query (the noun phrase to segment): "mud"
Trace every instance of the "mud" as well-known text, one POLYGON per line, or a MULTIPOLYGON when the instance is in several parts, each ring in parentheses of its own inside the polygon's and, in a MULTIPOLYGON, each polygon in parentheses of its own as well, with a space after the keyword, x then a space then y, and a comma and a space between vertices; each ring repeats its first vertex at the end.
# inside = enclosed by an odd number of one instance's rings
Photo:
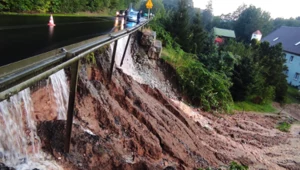
POLYGON ((43 149, 54 156, 56 160, 66 169, 88 169, 93 170, 97 169, 106 170, 115 169, 134 170, 147 169, 151 170, 158 169, 166 169, 172 167, 179 170, 226 166, 232 161, 247 165, 252 169, 299 169, 300 152, 299 143, 300 137, 299 133, 300 129, 298 125, 293 126, 290 133, 282 133, 275 128, 277 123, 282 121, 282 117, 277 115, 262 115, 251 113, 238 113, 234 115, 224 115, 207 113, 189 106, 182 102, 177 100, 179 89, 167 82, 177 81, 169 78, 176 73, 169 71, 167 75, 165 67, 161 67, 161 61, 151 61, 147 59, 142 59, 152 64, 133 64, 142 76, 151 70, 149 74, 144 77, 145 84, 141 84, 133 79, 130 75, 126 75, 120 68, 115 68, 111 83, 107 78, 110 63, 109 50, 104 53, 96 55, 97 65, 82 64, 79 76, 79 82, 76 102, 75 123, 72 132, 71 149, 69 154, 63 153, 63 148, 65 121, 57 121, 54 113, 48 110, 54 110, 55 104, 45 93, 47 87, 42 87, 32 95, 34 103, 39 103, 44 100, 43 104, 36 105, 36 117, 40 122, 38 127, 43 149))

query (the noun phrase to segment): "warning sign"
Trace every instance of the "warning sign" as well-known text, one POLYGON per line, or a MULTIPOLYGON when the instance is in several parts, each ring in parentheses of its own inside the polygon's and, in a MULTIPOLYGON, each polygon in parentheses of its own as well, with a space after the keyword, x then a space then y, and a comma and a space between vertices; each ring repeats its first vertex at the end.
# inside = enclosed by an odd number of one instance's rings
POLYGON ((153 5, 152 1, 150 0, 148 0, 146 4, 146 8, 148 9, 152 9, 153 5))

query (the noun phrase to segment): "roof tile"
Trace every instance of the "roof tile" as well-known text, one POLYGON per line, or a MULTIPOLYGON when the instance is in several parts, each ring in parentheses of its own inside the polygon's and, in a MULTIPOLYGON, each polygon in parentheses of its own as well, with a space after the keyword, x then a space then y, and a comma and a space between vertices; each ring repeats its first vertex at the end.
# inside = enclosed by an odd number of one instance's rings
POLYGON ((294 27, 282 26, 268 35, 262 39, 262 41, 266 41, 270 43, 271 46, 275 45, 279 43, 282 43, 284 51, 300 55, 300 45, 295 45, 296 43, 300 41, 300 27, 294 27), (277 40, 273 40, 277 38, 277 40))

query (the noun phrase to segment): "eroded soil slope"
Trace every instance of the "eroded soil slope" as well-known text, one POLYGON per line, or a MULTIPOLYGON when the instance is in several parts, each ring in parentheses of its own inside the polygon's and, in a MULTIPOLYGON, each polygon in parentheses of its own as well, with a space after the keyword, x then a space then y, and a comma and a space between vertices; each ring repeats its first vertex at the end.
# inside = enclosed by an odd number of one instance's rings
MULTIPOLYGON (((300 162, 299 155, 300 155, 298 142, 300 142, 299 127, 293 127, 293 134, 283 133, 274 128, 277 122, 281 121, 282 117, 242 113, 231 116, 227 115, 215 115, 192 108, 177 100, 169 98, 157 88, 152 88, 148 85, 136 82, 132 77, 127 75, 120 69, 115 69, 111 83, 107 78, 110 59, 108 51, 102 54, 96 54, 97 64, 92 66, 85 63, 82 64, 79 76, 79 84, 76 103, 75 125, 73 129, 70 154, 63 154, 63 142, 65 121, 57 121, 52 112, 43 117, 38 114, 50 109, 54 110, 51 106, 55 106, 54 102, 43 93, 47 89, 41 88, 32 95, 35 103, 47 103, 46 107, 39 104, 36 115, 41 121, 38 127, 44 150, 51 153, 65 169, 99 169, 103 170, 118 169, 163 169, 169 166, 178 169, 191 169, 211 167, 219 167, 223 165, 227 165, 234 160, 248 166, 252 169, 299 169, 300 162)), ((152 68, 158 71, 163 72, 163 68, 152 68)))

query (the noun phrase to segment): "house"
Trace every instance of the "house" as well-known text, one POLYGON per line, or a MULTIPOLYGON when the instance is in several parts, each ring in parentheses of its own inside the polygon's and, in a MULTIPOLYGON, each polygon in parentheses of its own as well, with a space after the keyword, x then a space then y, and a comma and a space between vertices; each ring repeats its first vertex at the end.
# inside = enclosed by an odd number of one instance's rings
POLYGON ((228 39, 233 38, 235 39, 236 38, 235 33, 233 30, 224 29, 215 27, 213 29, 215 37, 215 43, 219 45, 221 45, 225 43, 228 39))
POLYGON ((266 41, 270 43, 270 45, 274 45, 280 43, 282 43, 283 49, 285 53, 286 61, 286 65, 288 68, 287 73, 286 71, 287 79, 288 83, 294 86, 296 86, 300 87, 300 27, 293 27, 283 26, 271 33, 267 36, 262 39, 262 41, 266 41))
POLYGON ((260 30, 255 31, 252 35, 251 40, 254 39, 258 40, 256 41, 261 41, 262 36, 262 32, 261 34, 260 30))

